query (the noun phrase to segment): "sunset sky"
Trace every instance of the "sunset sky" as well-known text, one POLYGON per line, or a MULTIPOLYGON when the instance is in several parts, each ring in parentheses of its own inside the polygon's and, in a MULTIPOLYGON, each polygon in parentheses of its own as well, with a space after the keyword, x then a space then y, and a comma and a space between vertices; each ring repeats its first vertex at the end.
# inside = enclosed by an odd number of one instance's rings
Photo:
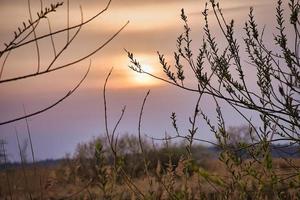
MULTIPOLYGON (((150 88, 151 92, 146 104, 143 117, 142 129, 145 134, 157 137, 163 137, 166 132, 171 135, 175 133, 171 126, 170 116, 172 112, 177 112, 179 127, 186 133, 189 124, 188 119, 192 114, 197 97, 195 94, 173 87, 144 75, 137 74, 128 68, 130 62, 124 49, 131 50, 146 70, 159 76, 163 76, 156 51, 166 54, 167 61, 171 64, 175 63, 172 57, 176 46, 176 37, 183 32, 180 16, 181 7, 185 9, 192 31, 193 42, 192 47, 196 52, 203 37, 203 17, 201 13, 204 8, 205 0, 113 0, 108 10, 95 20, 84 27, 65 54, 58 60, 57 65, 85 55, 99 46, 104 42, 129 20, 128 26, 111 42, 103 49, 91 57, 92 67, 88 77, 74 94, 56 107, 39 115, 29 118, 29 124, 31 129, 34 147, 38 159, 63 157, 67 153, 73 153, 76 146, 79 142, 85 142, 96 136, 104 134, 104 109, 102 96, 104 80, 110 69, 114 67, 111 78, 108 83, 107 94, 109 124, 111 128, 117 120, 123 106, 127 106, 124 118, 118 130, 120 134, 130 133, 137 134, 138 120, 139 111, 145 94, 150 88)), ((23 115, 23 103, 28 113, 44 108, 63 96, 76 85, 83 75, 89 64, 89 59, 71 67, 42 76, 8 83, 0 84, 0 122, 23 115)), ((247 18, 250 6, 255 7, 255 14, 260 24, 260 29, 266 24, 266 35, 272 33, 275 21, 274 4, 272 0, 223 0, 220 2, 227 20, 235 18, 236 34, 242 40, 244 23, 247 18)), ((29 18, 27 0, 0 0, 0 49, 4 48, 3 43, 12 39, 14 30, 29 18)), ((36 71, 37 60, 34 44, 12 52, 5 66, 2 79, 18 76, 36 71)), ((10 156, 10 160, 18 160, 15 128, 23 141, 26 137, 26 125, 24 120, 9 124, 0 126, 0 137, 7 141, 7 150, 10 156)), ((79 4, 83 9, 84 20, 89 18, 104 8, 107 2, 102 0, 70 0, 70 25, 80 23, 80 15, 79 4)), ((66 3, 56 13, 49 15, 53 31, 66 26, 66 3)), ((49 40, 42 40, 40 44, 41 48, 41 67, 46 66, 54 55, 49 40)), ((244 123, 225 106, 224 113, 228 115, 227 121, 229 125, 240 125, 244 123)), ((200 120, 198 138, 213 140, 213 136, 200 120)), ((204 110, 209 116, 214 116, 215 109, 206 98, 200 103, 204 110)), ((215 19, 211 16, 211 27, 221 45, 223 39, 217 26, 215 19)), ((67 39, 65 33, 53 37, 59 49, 67 39)), ((32 0, 33 18, 39 8, 40 0, 32 0)), ((47 33, 48 27, 42 23, 36 34, 47 33)), ((45 6, 57 1, 43 0, 45 6)), ((248 80, 252 80, 254 73, 249 70, 248 80)), ((193 85, 193 80, 189 79, 188 83, 193 85)), ((1 66, 4 58, 0 59, 1 66)))

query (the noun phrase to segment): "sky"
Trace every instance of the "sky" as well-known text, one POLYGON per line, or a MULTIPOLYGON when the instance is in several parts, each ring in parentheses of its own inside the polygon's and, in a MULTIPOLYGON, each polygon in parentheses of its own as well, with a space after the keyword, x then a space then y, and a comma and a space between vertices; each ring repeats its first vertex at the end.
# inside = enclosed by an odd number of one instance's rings
MULTIPOLYGON (((78 36, 57 62, 56 66, 87 54, 92 51, 103 43, 129 20, 130 22, 122 32, 104 48, 91 57, 91 70, 86 79, 77 91, 63 102, 52 109, 41 114, 28 119, 35 151, 37 159, 54 158, 61 158, 67 153, 73 153, 77 143, 88 141, 94 137, 103 134, 105 130, 104 123, 103 88, 105 77, 113 66, 113 71, 107 87, 108 114, 109 126, 112 129, 120 114, 122 107, 126 105, 125 115, 119 126, 118 133, 123 134, 137 134, 139 114, 143 99, 147 91, 151 91, 144 110, 142 125, 142 132, 147 135, 157 137, 164 137, 165 133, 174 134, 171 124, 170 116, 172 112, 176 112, 178 117, 178 125, 185 134, 189 126, 188 118, 192 115, 197 95, 169 85, 158 80, 134 72, 127 67, 130 63, 124 48, 132 52, 146 70, 158 76, 164 76, 157 56, 157 51, 163 53, 169 63, 174 64, 173 53, 176 48, 176 38, 183 32, 180 11, 184 7, 192 30, 193 50, 197 51, 203 37, 203 27, 204 23, 202 13, 206 1, 200 0, 147 0, 143 1, 133 0, 113 0, 108 10, 95 20, 83 27, 78 36)), ((23 104, 28 114, 50 105, 74 87, 84 74, 89 64, 89 58, 71 67, 44 75, 38 77, 0 84, 0 122, 23 115, 23 104)), ((243 24, 247 18, 250 6, 254 7, 256 16, 262 27, 266 25, 266 34, 273 32, 274 16, 274 1, 266 0, 224 0, 220 3, 227 20, 235 19, 237 37, 242 40, 243 32, 243 24)), ((0 0, 0 49, 4 48, 4 42, 11 40, 14 30, 29 18, 27 0, 0 0)), ((37 58, 34 44, 14 50, 7 60, 3 73, 2 79, 18 76, 34 72, 37 68, 37 58)), ((22 141, 27 140, 26 122, 22 120, 17 122, 0 126, 0 138, 5 139, 10 160, 19 160, 15 131, 17 131, 22 141)), ((79 5, 82 6, 84 19, 87 19, 103 9, 108 1, 101 0, 70 0, 70 25, 80 23, 80 12, 79 5)), ((67 20, 66 3, 57 12, 48 16, 53 30, 66 27, 67 20)), ((53 57, 53 51, 49 40, 43 40, 39 43, 41 51, 41 68, 45 67, 53 57)), ((225 105, 224 112, 228 116, 228 124, 237 126, 245 123, 225 105)), ((209 116, 215 116, 215 108, 210 104, 211 99, 205 97, 200 105, 209 116)), ((199 119, 199 138, 213 140, 213 136, 199 119)), ((214 17, 210 14, 211 27, 221 45, 223 40, 214 17)), ((53 38, 57 48, 61 48, 66 40, 66 34, 59 34, 53 38)), ((40 7, 40 0, 31 0, 33 18, 40 7)), ((44 21, 37 30, 37 34, 47 33, 48 25, 44 21)), ((248 68, 249 80, 253 80, 254 73, 248 68)), ((44 0, 42 4, 46 6, 56 1, 44 0)), ((187 82, 193 85, 193 79, 189 73, 187 82)), ((3 56, 0 60, 1 65, 4 60, 3 56)))

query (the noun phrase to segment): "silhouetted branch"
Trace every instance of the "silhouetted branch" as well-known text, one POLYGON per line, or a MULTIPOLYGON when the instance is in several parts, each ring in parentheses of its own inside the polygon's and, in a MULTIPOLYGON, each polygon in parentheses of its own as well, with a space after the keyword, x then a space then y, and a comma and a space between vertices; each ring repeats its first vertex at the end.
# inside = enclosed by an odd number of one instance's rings
POLYGON ((141 198, 145 198, 145 196, 132 180, 127 174, 120 163, 118 163, 119 158, 116 146, 117 148, 118 137, 115 138, 115 132, 119 124, 123 117, 125 111, 125 107, 123 108, 120 116, 117 122, 114 127, 112 134, 109 133, 108 123, 107 106, 106 89, 108 81, 112 73, 113 69, 112 67, 111 69, 106 77, 103 88, 104 111, 105 128, 105 132, 107 139, 109 143, 109 146, 113 154, 114 158, 114 169, 113 167, 114 173, 120 172, 122 176, 124 179, 126 184, 130 189, 132 191, 137 195, 143 197, 141 198))
POLYGON ((64 96, 58 100, 54 103, 47 107, 32 113, 28 114, 24 116, 19 117, 9 120, 1 122, 0 121, 0 126, 2 125, 11 123, 17 121, 27 118, 29 118, 36 115, 40 114, 54 107, 62 102, 68 97, 74 93, 79 87, 85 79, 87 76, 90 70, 91 64, 91 60, 90 63, 86 73, 85 73, 83 77, 75 87, 71 90, 64 96))
POLYGON ((129 23, 129 21, 123 26, 114 34, 106 41, 100 46, 93 51, 86 55, 76 60, 66 64, 64 64, 55 68, 54 68, 47 70, 42 71, 38 73, 34 73, 22 76, 12 78, 1 80, 0 79, 0 84, 2 83, 14 81, 28 78, 40 75, 45 74, 59 70, 70 66, 78 63, 88 58, 96 53, 103 48, 117 36, 129 23))
MULTIPOLYGON (((6 52, 20 47, 28 44, 48 37, 52 35, 57 35, 57 34, 78 28, 81 26, 85 25, 92 21, 98 17, 103 13, 108 10, 111 0, 109 0, 105 8, 87 20, 79 24, 72 26, 68 28, 61 29, 48 34, 43 35, 25 42, 19 44, 17 45, 13 43, 15 42, 11 42, 11 46, 7 46, 4 50, 0 51, 0 58, 2 54, 6 52)), ((62 4, 63 3, 58 3, 56 6, 51 12, 55 12, 57 7, 61 6, 62 4)), ((47 14, 47 12, 39 18, 35 23, 36 23, 50 12, 50 10, 47 14)))

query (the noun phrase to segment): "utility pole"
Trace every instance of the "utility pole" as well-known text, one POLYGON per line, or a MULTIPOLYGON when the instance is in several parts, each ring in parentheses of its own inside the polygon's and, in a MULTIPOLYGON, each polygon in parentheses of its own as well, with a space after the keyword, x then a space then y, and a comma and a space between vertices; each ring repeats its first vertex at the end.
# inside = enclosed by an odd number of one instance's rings
POLYGON ((0 165, 5 164, 6 164, 7 160, 5 159, 7 159, 6 155, 5 146, 7 144, 5 140, 4 139, 0 139, 0 165))

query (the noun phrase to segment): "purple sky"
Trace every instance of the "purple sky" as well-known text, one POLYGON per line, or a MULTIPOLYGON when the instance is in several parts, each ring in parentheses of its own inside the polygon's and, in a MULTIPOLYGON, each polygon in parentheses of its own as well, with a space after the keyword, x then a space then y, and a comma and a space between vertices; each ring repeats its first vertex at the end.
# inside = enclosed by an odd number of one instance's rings
MULTIPOLYGON (((187 132, 188 124, 188 118, 192 113, 197 96, 195 94, 178 89, 163 83, 135 73, 128 68, 129 61, 123 49, 125 48, 133 52, 143 65, 156 75, 163 76, 156 53, 157 50, 166 55, 170 63, 174 63, 172 56, 175 49, 176 38, 182 31, 182 23, 180 19, 180 9, 184 8, 189 18, 190 26, 192 27, 193 49, 197 50, 203 35, 202 27, 204 23, 201 13, 204 7, 204 0, 181 1, 171 0, 162 1, 156 0, 139 1, 135 0, 113 0, 109 10, 93 22, 83 28, 81 33, 58 63, 63 63, 86 54, 101 44, 111 35, 130 19, 130 24, 109 45, 92 57, 92 69, 82 86, 68 99, 56 107, 44 113, 29 119, 36 154, 38 159, 63 157, 66 153, 73 153, 77 143, 90 140, 94 136, 104 133, 104 120, 102 91, 105 77, 112 66, 114 70, 108 85, 108 96, 109 118, 110 128, 116 121, 123 105, 128 105, 124 118, 119 127, 120 134, 130 133, 137 134, 138 116, 144 95, 151 88, 151 92, 145 107, 142 128, 145 134, 162 138, 166 130, 170 135, 174 132, 171 126, 170 115, 173 111, 177 113, 179 125, 183 132, 187 132)), ((22 103, 26 106, 27 113, 32 112, 49 105, 72 88, 80 79, 88 64, 88 59, 71 68, 34 78, 4 84, 0 84, 0 122, 23 114, 22 103)), ((271 1, 265 0, 246 1, 234 0, 224 0, 221 4, 227 19, 235 18, 238 38, 242 39, 242 30, 244 22, 247 18, 249 7, 253 5, 258 20, 262 26, 266 24, 266 34, 273 32, 274 16, 274 6, 271 1)), ((10 40, 13 32, 28 17, 27 0, 0 0, 0 49, 4 48, 3 43, 10 40)), ((34 45, 14 51, 8 60, 3 73, 3 79, 29 73, 36 70, 36 57, 34 45)), ((0 126, 0 138, 4 138, 8 143, 7 148, 11 160, 18 160, 15 127, 23 141, 26 137, 26 125, 24 120, 11 124, 0 126)), ((107 1, 95 0, 88 1, 80 0, 70 0, 70 24, 79 23, 79 5, 82 5, 85 19, 101 10, 107 1)), ((62 6, 57 13, 50 15, 51 24, 54 30, 66 26, 66 6, 62 6)), ((42 54, 41 59, 42 67, 48 63, 52 55, 49 41, 42 41, 40 45, 42 54)), ((229 116, 227 121, 229 125, 239 125, 245 123, 226 106, 223 112, 229 116)), ((199 121, 199 138, 213 140, 213 137, 203 122, 199 121)), ((211 99, 205 97, 200 104, 208 115, 214 116, 215 109, 210 103, 211 99)), ((215 20, 211 18, 211 27, 221 44, 222 39, 215 20)), ((54 38, 58 47, 65 41, 66 35, 59 35, 54 38)), ((246 70, 250 86, 255 74, 251 69, 246 70)), ((34 14, 38 8, 39 0, 32 1, 34 14)), ((47 32, 45 24, 41 24, 38 34, 47 32)), ((44 1, 45 6, 56 1, 44 1)), ((193 84, 190 79, 188 83, 193 84)))

